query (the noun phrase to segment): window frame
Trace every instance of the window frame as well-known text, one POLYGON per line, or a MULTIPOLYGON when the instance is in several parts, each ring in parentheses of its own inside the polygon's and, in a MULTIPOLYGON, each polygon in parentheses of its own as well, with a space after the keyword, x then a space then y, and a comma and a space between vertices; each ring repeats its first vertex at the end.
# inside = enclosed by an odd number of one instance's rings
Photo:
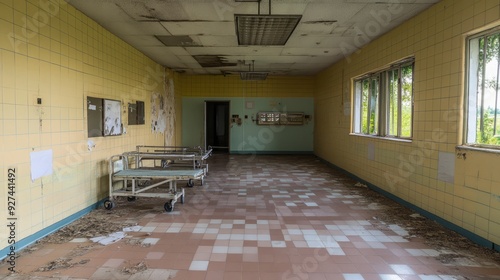
MULTIPOLYGON (((415 57, 408 57, 379 70, 374 72, 359 76, 353 79, 353 112, 351 134, 361 136, 366 136, 398 140, 410 141, 413 139, 414 107, 414 89, 415 57), (378 110, 376 118, 376 133, 370 135, 369 128, 366 134, 363 130, 363 122, 367 121, 367 128, 370 125, 369 110, 367 110, 367 115, 363 117, 363 88, 357 85, 362 85, 363 81, 369 79, 369 87, 373 79, 378 79, 378 110), (410 135, 406 136, 402 135, 403 125, 403 103, 402 98, 403 94, 402 77, 403 68, 411 65, 411 80, 410 107, 411 120, 410 135), (390 114, 390 83, 391 73, 397 69, 398 79, 397 88, 397 118, 396 123, 397 127, 395 135, 390 134, 391 130, 389 126, 391 121, 390 114)), ((370 100, 367 105, 369 109, 370 100)))
MULTIPOLYGON (((500 26, 498 26, 493 28, 472 34, 465 38, 465 55, 464 88, 464 103, 463 130, 462 145, 475 148, 492 151, 496 150, 500 150, 500 144, 478 143, 477 138, 477 112, 479 108, 482 111, 486 110, 482 104, 482 108, 477 107, 478 102, 477 97, 478 93, 477 90, 480 80, 476 78, 474 82, 471 82, 471 42, 474 40, 479 40, 482 38, 486 40, 490 35, 500 35, 500 26), (474 116, 472 121, 470 111, 473 111, 474 116), (471 96, 471 92, 475 92, 474 96, 471 96), (474 106, 473 110, 470 110, 470 106, 474 106), (474 127, 475 128, 471 131, 470 127, 474 127), (472 126, 470 122, 475 122, 472 126), (473 141, 469 140, 474 137, 473 141), (475 100, 471 100, 472 97, 475 100)), ((497 78, 496 82, 497 86, 497 99, 499 95, 500 78, 498 75, 500 72, 500 50, 497 55, 498 63, 497 78)), ((484 99, 484 82, 484 72, 483 70, 482 85, 482 99, 484 99)), ((479 62, 473 66, 479 68, 479 62)), ((496 115, 495 120, 498 118, 496 115)), ((495 108, 499 110, 500 108, 495 108)))

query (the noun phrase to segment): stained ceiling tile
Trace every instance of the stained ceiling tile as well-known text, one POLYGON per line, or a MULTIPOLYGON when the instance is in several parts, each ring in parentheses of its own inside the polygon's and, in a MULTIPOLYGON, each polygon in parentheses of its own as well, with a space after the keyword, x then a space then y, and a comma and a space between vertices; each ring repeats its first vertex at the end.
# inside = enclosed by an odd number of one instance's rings
POLYGON ((287 48, 285 51, 284 55, 297 56, 305 56, 309 55, 324 56, 330 56, 339 54, 340 50, 341 49, 329 48, 312 48, 314 49, 308 48, 287 48))
POLYGON ((167 47, 189 47, 200 46, 201 44, 197 42, 191 36, 183 35, 168 35, 164 36, 163 35, 159 36, 154 36, 167 47))
POLYGON ((232 66, 236 66, 237 64, 233 62, 228 62, 226 58, 224 56, 216 55, 196 55, 198 56, 194 56, 195 60, 203 67, 219 67, 232 66))
POLYGON ((236 43, 236 38, 233 36, 196 36, 204 47, 230 47, 235 45, 236 43))
POLYGON ((235 36, 235 30, 234 23, 231 21, 226 22, 216 21, 178 21, 174 22, 161 22, 160 24, 173 35, 226 35, 235 36))
POLYGON ((296 30, 296 35, 327 35, 332 34, 337 25, 337 22, 332 20, 316 20, 314 21, 302 21, 302 24, 296 30))
POLYGON ((312 75, 360 48, 364 44, 376 38, 440 1, 438 0, 383 0, 379 1, 367 0, 273 0, 269 9, 269 1, 253 2, 237 2, 232 0, 107 0, 65 0, 70 4, 94 20, 99 24, 155 61, 167 67, 187 73, 215 74, 219 71, 237 71, 246 70, 246 64, 253 60, 258 71, 266 71, 266 67, 279 75, 312 75), (303 16, 285 46, 238 46, 234 18, 235 14, 259 14, 295 14, 303 16), (223 63, 218 67, 201 67, 195 56, 220 56, 233 67, 223 63), (157 37, 162 39, 168 46, 159 41, 157 37))
POLYGON ((151 36, 143 35, 127 35, 122 37, 123 40, 128 43, 132 45, 139 46, 165 46, 156 38, 151 36))
POLYGON ((193 55, 218 55, 222 54, 231 55, 243 55, 241 54, 258 56, 263 55, 280 55, 281 51, 282 51, 282 47, 268 48, 270 47, 261 47, 263 46, 258 47, 254 46, 250 47, 239 47, 214 47, 192 48, 185 48, 189 53, 193 55))

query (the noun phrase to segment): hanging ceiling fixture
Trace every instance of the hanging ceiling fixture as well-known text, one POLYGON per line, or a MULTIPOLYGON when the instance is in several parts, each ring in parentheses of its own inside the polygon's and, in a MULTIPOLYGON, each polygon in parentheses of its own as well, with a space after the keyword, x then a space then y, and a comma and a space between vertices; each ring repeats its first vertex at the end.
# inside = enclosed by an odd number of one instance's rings
POLYGON ((265 46, 274 45, 285 45, 291 35, 300 21, 302 16, 300 15, 271 15, 271 0, 269 0, 269 15, 260 14, 260 0, 256 1, 241 1, 234 0, 238 2, 258 2, 258 14, 235 14, 235 26, 239 45, 261 45, 265 46))
POLYGON ((266 80, 268 73, 266 72, 260 72, 254 71, 254 62, 252 59, 252 64, 249 64, 249 71, 245 72, 240 72, 240 79, 243 80, 250 80, 254 81, 261 80, 266 80))

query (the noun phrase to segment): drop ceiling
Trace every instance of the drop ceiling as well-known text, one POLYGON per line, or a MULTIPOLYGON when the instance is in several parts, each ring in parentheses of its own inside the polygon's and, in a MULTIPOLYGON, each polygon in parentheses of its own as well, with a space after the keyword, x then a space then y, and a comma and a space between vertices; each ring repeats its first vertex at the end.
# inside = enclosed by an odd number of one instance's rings
POLYGON ((248 71, 264 72, 270 75, 313 75, 326 68, 361 46, 359 42, 365 43, 367 38, 372 40, 401 24, 440 0, 261 0, 261 2, 225 0, 65 0, 70 4, 114 34, 158 63, 176 71, 189 74, 230 74, 248 71), (284 45, 240 45, 235 26, 235 15, 254 15, 258 14, 287 15, 301 16, 295 29, 284 45))

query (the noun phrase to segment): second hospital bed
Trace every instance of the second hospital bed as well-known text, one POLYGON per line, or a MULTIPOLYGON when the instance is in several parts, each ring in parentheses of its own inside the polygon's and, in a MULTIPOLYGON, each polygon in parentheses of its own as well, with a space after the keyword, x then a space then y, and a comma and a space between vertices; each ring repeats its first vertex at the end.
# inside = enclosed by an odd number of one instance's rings
POLYGON ((183 204, 185 199, 185 193, 183 188, 177 190, 177 181, 184 180, 202 180, 205 175, 204 169, 180 169, 174 170, 151 168, 130 168, 129 157, 134 155, 126 154, 112 156, 109 160, 109 196, 104 202, 104 208, 109 210, 114 207, 114 197, 123 196, 127 197, 129 201, 139 197, 149 197, 166 198, 167 200, 164 205, 164 209, 168 212, 172 211, 175 204, 178 200, 183 204), (168 184, 168 188, 164 187, 168 184))
MULTIPOLYGON (((136 166, 144 166, 149 165, 157 168, 170 169, 204 169, 204 175, 201 179, 201 183, 203 186, 203 180, 208 172, 208 166, 207 159, 212 155, 212 148, 210 147, 205 150, 200 147, 163 146, 143 146, 141 145, 136 147, 136 151, 128 152, 125 154, 134 156, 136 161, 136 166)), ((190 187, 195 186, 193 180, 188 180, 187 185, 190 187)))

